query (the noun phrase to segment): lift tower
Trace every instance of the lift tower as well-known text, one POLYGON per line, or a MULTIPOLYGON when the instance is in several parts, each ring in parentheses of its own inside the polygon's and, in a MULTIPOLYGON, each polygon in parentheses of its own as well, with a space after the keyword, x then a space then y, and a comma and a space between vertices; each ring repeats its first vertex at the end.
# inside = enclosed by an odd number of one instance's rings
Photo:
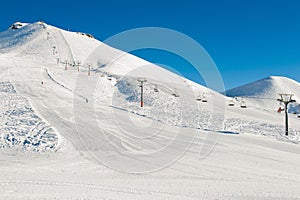
POLYGON ((280 98, 281 99, 276 99, 279 101, 283 103, 284 103, 285 107, 284 109, 285 111, 285 135, 288 136, 288 104, 290 103, 297 102, 294 100, 292 100, 293 94, 279 94, 280 98))
POLYGON ((140 104, 142 108, 144 104, 143 99, 143 83, 148 81, 145 79, 147 78, 140 78, 136 81, 140 82, 141 92, 141 101, 140 104))

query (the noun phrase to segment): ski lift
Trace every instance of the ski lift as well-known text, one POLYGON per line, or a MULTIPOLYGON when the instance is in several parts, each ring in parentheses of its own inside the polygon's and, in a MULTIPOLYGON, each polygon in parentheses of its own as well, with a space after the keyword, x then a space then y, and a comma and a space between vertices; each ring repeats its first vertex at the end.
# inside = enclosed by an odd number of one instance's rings
POLYGON ((242 97, 240 107, 243 108, 247 108, 246 102, 245 102, 243 98, 242 97))
POLYGON ((235 105, 234 101, 232 100, 234 99, 231 99, 228 105, 232 107, 235 105))
POLYGON ((202 102, 206 103, 207 101, 208 103, 205 93, 203 93, 202 98, 202 102))
POLYGON ((155 85, 154 90, 154 92, 159 92, 158 87, 157 89, 157 85, 155 85))
POLYGON ((174 97, 179 97, 179 95, 176 90, 176 88, 172 94, 174 97))
POLYGON ((179 95, 180 94, 176 93, 171 94, 175 97, 179 97, 179 95))
POLYGON ((199 101, 201 101, 202 100, 201 95, 201 93, 198 94, 200 95, 198 95, 196 100, 199 101))

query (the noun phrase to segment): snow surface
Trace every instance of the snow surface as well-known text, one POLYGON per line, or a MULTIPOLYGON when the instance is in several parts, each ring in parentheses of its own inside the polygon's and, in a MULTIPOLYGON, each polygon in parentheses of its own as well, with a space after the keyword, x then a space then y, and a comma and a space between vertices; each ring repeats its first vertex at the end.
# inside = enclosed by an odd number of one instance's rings
MULTIPOLYGON (((40 22, 27 25, 17 30, 8 30, 0 33, 0 66, 2 70, 0 83, 1 161, 0 180, 0 199, 169 199, 297 199, 300 195, 300 153, 299 138, 300 124, 297 116, 290 115, 290 136, 284 136, 283 115, 276 112, 274 107, 267 109, 258 106, 260 99, 252 98, 251 102, 245 99, 248 108, 242 109, 239 105, 242 99, 234 99, 235 106, 229 107, 231 99, 132 55, 110 47, 93 38, 73 32, 68 32, 40 22), (147 79, 144 88, 144 108, 139 108, 140 88, 137 79, 142 77, 147 79), (196 101, 204 96, 208 102, 196 101), (88 77, 88 65, 92 68, 88 77), (160 91, 155 93, 154 87, 160 91), (180 96, 175 98, 174 93, 180 96)), ((283 77, 272 77, 263 80, 254 86, 229 92, 233 96, 272 97, 283 89, 290 89, 294 94, 299 84, 283 77)), ((296 101, 299 96, 295 94, 296 101)))

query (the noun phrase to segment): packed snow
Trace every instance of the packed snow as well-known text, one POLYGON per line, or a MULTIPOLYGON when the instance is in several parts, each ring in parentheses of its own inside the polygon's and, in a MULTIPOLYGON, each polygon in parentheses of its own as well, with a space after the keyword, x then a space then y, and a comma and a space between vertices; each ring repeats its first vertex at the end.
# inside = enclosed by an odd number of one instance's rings
MULTIPOLYGON (((284 136, 284 113, 276 113, 278 105, 276 99, 279 92, 290 92, 295 94, 294 98, 298 101, 300 97, 296 92, 300 89, 300 84, 284 77, 272 77, 226 92, 232 97, 227 97, 137 57, 113 48, 87 35, 62 30, 41 22, 30 24, 24 24, 18 29, 11 29, 0 33, 0 66, 2 70, 0 82, 0 124, 1 136, 0 199, 171 199, 297 199, 300 195, 300 149, 299 142, 300 125, 298 116, 290 114, 290 136, 284 136), (144 108, 140 107, 140 78, 148 79, 143 85, 144 93, 144 108)), ((289 109, 295 109, 296 105, 289 109)))

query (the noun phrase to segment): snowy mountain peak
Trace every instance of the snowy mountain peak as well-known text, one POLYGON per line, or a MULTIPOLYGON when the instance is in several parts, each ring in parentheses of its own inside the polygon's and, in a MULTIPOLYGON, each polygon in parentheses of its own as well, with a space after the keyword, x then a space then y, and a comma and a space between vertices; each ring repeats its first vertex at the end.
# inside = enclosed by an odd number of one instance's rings
POLYGON ((8 28, 13 30, 23 28, 23 27, 28 25, 28 23, 16 22, 10 26, 10 27, 8 28))
POLYGON ((278 94, 283 93, 289 93, 294 94, 297 99, 300 99, 300 95, 299 91, 300 87, 300 83, 296 82, 296 81, 286 77, 280 76, 269 76, 271 77, 264 78, 254 82, 241 86, 231 89, 226 92, 227 95, 232 97, 241 96, 263 97, 266 98, 274 98, 278 97, 278 94))
POLYGON ((0 52, 5 53, 3 52, 8 52, 15 48, 17 49, 26 43, 32 40, 38 36, 46 27, 43 23, 39 22, 30 24, 17 22, 12 25, 8 30, 1 32, 0 33, 0 52))
POLYGON ((276 99, 280 98, 279 94, 284 93, 293 94, 293 99, 298 102, 290 106, 297 109, 290 109, 290 112, 300 113, 299 107, 300 95, 300 83, 296 82, 296 81, 286 77, 280 76, 269 76, 271 77, 264 78, 254 82, 226 91, 227 96, 234 97, 242 97, 250 104, 254 107, 265 110, 271 110, 276 111, 280 105, 276 99))

